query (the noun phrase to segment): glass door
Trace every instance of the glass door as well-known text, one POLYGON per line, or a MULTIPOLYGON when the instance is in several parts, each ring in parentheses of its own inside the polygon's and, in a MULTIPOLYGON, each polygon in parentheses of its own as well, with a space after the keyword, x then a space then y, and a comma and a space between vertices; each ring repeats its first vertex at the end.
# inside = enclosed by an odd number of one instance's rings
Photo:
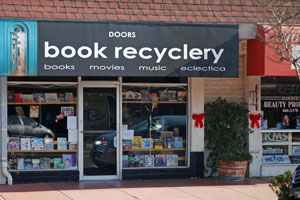
POLYGON ((80 166, 81 179, 86 180, 118 179, 118 166, 119 132, 119 122, 118 113, 119 107, 118 102, 118 87, 99 87, 85 86, 81 88, 81 119, 80 121, 82 130, 81 133, 81 168, 80 166))

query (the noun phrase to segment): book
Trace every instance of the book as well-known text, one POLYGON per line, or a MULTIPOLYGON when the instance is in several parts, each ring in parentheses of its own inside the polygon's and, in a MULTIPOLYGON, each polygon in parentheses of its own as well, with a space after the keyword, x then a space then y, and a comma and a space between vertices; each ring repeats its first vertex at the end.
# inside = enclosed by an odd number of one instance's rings
POLYGON ((51 167, 51 158, 49 157, 41 157, 40 160, 40 168, 43 169, 50 169, 51 167))
POLYGON ((175 137, 174 140, 174 148, 183 148, 183 137, 175 137))
POLYGON ((31 150, 41 150, 43 149, 43 145, 44 141, 43 138, 31 138, 31 150))
POLYGON ((57 93, 45 93, 45 98, 46 102, 52 103, 56 103, 58 101, 57 98, 57 93))
POLYGON ((22 97, 22 102, 34 102, 33 99, 33 95, 31 94, 23 94, 22 97))
POLYGON ((74 99, 73 94, 72 92, 65 92, 65 101, 68 102, 72 102, 74 101, 73 97, 74 99))
POLYGON ((168 101, 176 101, 177 100, 176 91, 168 91, 168 101))
POLYGON ((146 167, 154 167, 154 155, 145 155, 144 160, 145 164, 143 165, 146 167))
POLYGON ((24 169, 24 158, 17 158, 17 169, 20 170, 24 169))
POLYGON ((123 155, 122 158, 122 167, 124 168, 128 167, 128 155, 123 155))
POLYGON ((32 159, 32 168, 35 169, 40 169, 40 159, 32 159))
POLYGON ((60 169, 61 168, 61 164, 64 164, 62 162, 62 158, 53 158, 54 168, 55 169, 60 169))
POLYGON ((131 144, 131 148, 134 149, 141 149, 142 147, 142 136, 134 136, 134 139, 130 141, 133 142, 131 144))
POLYGON ((177 96, 177 101, 186 101, 187 92, 185 91, 178 91, 177 96))
POLYGON ((144 167, 144 155, 136 155, 135 158, 136 167, 144 167))
POLYGON ((174 148, 174 137, 167 137, 167 148, 174 148))
POLYGON ((10 90, 8 90, 7 93, 7 101, 10 102, 15 102, 15 95, 14 91, 10 90))
POLYGON ((20 138, 18 137, 9 137, 8 146, 8 150, 20 150, 20 138))
POLYGON ((63 93, 59 93, 58 96, 58 102, 66 102, 65 94, 63 93))
POLYGON ((31 105, 30 108, 30 118, 39 118, 39 106, 31 105))
POLYGON ((72 166, 72 154, 62 154, 62 162, 64 163, 64 167, 65 169, 73 167, 72 166))
POLYGON ((136 167, 135 158, 136 157, 128 157, 128 167, 136 167))
POLYGON ((156 154, 155 157, 155 161, 156 167, 159 167, 166 166, 166 161, 165 154, 156 154))
POLYGON ((128 150, 131 149, 131 140, 123 140, 123 148, 124 150, 128 150))
POLYGON ((159 91, 159 100, 162 101, 168 101, 168 91, 166 90, 164 91, 159 91))
POLYGON ((152 102, 154 102, 158 101, 158 93, 152 92, 151 94, 150 92, 150 97, 152 102))
POLYGON ((33 101, 39 103, 45 102, 45 94, 43 93, 33 93, 33 101))
POLYGON ((57 149, 60 150, 67 150, 67 138, 65 137, 57 137, 57 149))
POLYGON ((54 150, 54 145, 53 138, 44 138, 44 150, 54 150))
POLYGON ((164 145, 163 147, 163 139, 159 138, 160 139, 154 139, 153 142, 154 149, 163 149, 164 145))
POLYGON ((173 167, 178 166, 178 155, 176 154, 167 154, 166 157, 166 165, 169 167, 173 167))
POLYGON ((150 94, 149 90, 141 90, 141 100, 144 101, 150 101, 150 94))
POLYGON ((151 138, 142 138, 142 148, 145 149, 152 149, 153 147, 153 139, 151 138))
POLYGON ((21 138, 21 150, 31 150, 31 139, 29 138, 21 138))
POLYGON ((22 93, 15 93, 15 102, 22 102, 22 93))
POLYGON ((32 169, 33 168, 32 159, 26 158, 24 160, 24 169, 32 169))

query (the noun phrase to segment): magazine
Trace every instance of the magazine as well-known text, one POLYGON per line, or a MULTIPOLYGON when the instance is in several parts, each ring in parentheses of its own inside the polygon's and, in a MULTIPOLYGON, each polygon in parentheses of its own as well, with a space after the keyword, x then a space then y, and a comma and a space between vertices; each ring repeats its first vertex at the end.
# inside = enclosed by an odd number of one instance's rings
POLYGON ((166 157, 167 166, 169 167, 173 167, 178 166, 178 155, 176 154, 167 154, 166 157))
POLYGON ((10 137, 8 143, 8 150, 20 150, 20 138, 18 137, 10 137))
POLYGON ((155 161, 156 167, 159 167, 166 166, 166 161, 165 154, 156 154, 155 157, 155 161))
POLYGON ((30 118, 39 118, 39 106, 31 105, 30 108, 30 118))
POLYGON ((72 167, 72 154, 62 154, 62 161, 64 164, 64 168, 66 169, 72 167))
POLYGON ((57 140, 57 149, 60 150, 67 150, 67 138, 65 137, 58 137, 57 140))
POLYGON ((154 155, 145 155, 144 160, 145 164, 143 165, 146 167, 154 167, 154 155))
POLYGON ((29 138, 21 138, 21 150, 31 150, 31 139, 29 138))

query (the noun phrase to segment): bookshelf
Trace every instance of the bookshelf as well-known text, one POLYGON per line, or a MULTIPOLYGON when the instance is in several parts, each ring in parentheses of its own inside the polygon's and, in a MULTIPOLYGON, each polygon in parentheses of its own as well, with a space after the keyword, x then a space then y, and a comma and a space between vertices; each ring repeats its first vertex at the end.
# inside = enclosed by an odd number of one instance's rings
POLYGON ((41 103, 35 102, 9 102, 6 104, 11 105, 58 105, 56 104, 60 105, 59 104, 63 105, 76 104, 78 103, 76 102, 39 102, 41 103))
POLYGON ((71 153, 75 153, 78 151, 76 150, 8 150, 8 153, 62 153, 66 152, 71 153))
POLYGON ((140 104, 146 103, 144 104, 156 103, 163 104, 161 103, 170 104, 186 104, 186 101, 160 101, 156 102, 148 101, 129 101, 125 100, 125 102, 123 99, 122 103, 142 103, 140 104))
POLYGON ((144 152, 151 151, 163 152, 174 151, 185 151, 185 148, 171 148, 169 149, 123 149, 123 151, 131 152, 138 151, 144 152))

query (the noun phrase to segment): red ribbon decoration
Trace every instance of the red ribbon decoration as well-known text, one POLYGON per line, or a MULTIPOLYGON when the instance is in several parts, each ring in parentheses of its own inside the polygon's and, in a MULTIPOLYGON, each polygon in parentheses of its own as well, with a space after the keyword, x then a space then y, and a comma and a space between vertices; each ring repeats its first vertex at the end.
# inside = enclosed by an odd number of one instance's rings
POLYGON ((201 114, 194 114, 192 115, 192 119, 195 120, 195 127, 199 128, 200 125, 200 128, 203 128, 204 124, 203 125, 204 113, 201 114))
POLYGON ((249 117, 251 121, 251 127, 254 128, 255 124, 256 124, 259 129, 260 127, 260 123, 259 122, 261 118, 261 114, 260 113, 256 115, 252 114, 250 114, 249 117))

